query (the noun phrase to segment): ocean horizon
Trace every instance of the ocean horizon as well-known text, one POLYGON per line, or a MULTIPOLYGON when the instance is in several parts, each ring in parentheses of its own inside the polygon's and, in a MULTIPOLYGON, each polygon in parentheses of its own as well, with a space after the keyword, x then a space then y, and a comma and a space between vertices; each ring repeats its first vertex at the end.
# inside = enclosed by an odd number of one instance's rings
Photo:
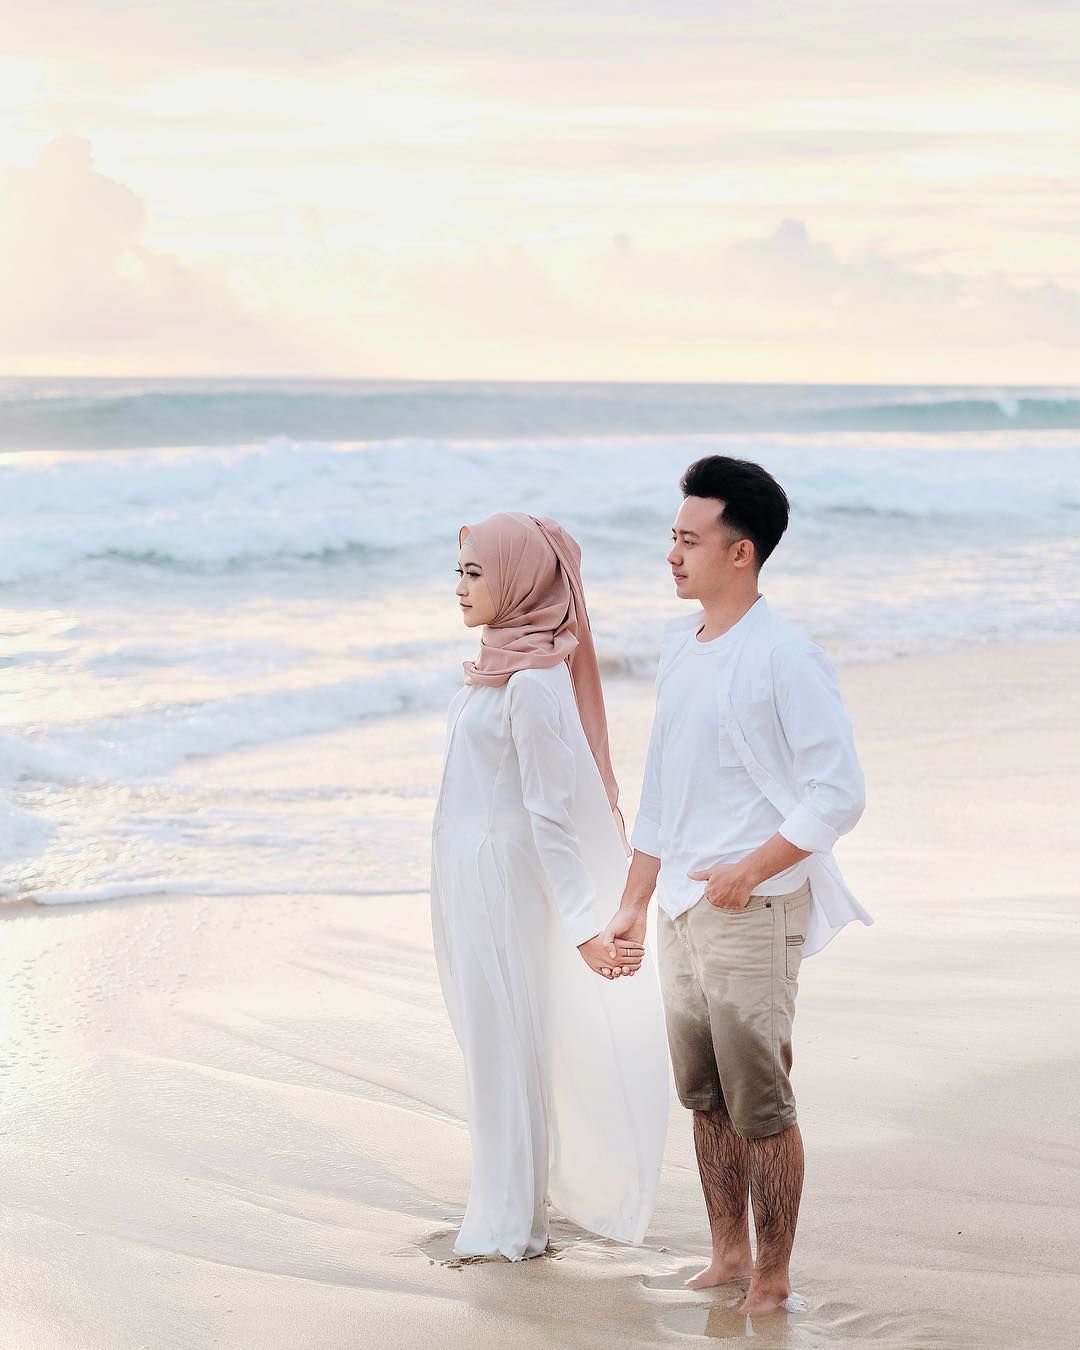
POLYGON ((681 434, 842 431, 915 432, 1080 429, 1080 385, 767 383, 498 381, 257 377, 0 377, 0 450, 116 449, 221 444, 282 435, 297 439, 357 441, 422 436, 479 439, 550 435, 681 434))

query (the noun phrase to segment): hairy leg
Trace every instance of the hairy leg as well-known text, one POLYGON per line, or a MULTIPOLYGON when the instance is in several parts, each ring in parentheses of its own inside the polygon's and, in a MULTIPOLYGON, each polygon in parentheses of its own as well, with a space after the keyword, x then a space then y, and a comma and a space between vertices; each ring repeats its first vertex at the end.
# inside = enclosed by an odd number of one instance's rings
POLYGON ((708 1266, 687 1282, 689 1288, 702 1289, 724 1283, 740 1276, 749 1276, 753 1268, 748 1222, 748 1196, 750 1176, 750 1155, 747 1142, 736 1133, 726 1111, 693 1111, 694 1137, 699 1171, 711 1231, 712 1259, 708 1266))
POLYGON ((757 1238, 757 1261, 750 1289, 740 1310, 747 1315, 758 1315, 774 1310, 790 1295, 789 1261, 795 1234, 804 1176, 804 1155, 800 1131, 796 1123, 774 1136, 746 1141, 749 1147, 750 1188, 757 1238))

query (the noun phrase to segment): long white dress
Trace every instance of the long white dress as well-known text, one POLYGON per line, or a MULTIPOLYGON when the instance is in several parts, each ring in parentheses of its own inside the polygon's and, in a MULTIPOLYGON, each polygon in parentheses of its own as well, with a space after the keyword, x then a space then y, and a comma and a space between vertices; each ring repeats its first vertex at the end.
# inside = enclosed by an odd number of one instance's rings
POLYGON ((517 671, 504 686, 466 685, 450 703, 444 773, 434 817, 431 896, 435 955, 450 1019, 463 1052, 473 1161, 468 1203, 454 1249, 458 1255, 502 1255, 512 1260, 540 1254, 549 1240, 547 1202, 588 1231, 629 1242, 641 1242, 651 1215, 668 1116, 669 1069, 652 934, 647 938, 645 963, 636 976, 608 981, 590 971, 575 947, 600 931, 617 908, 628 863, 578 713, 566 662, 552 668, 517 671))

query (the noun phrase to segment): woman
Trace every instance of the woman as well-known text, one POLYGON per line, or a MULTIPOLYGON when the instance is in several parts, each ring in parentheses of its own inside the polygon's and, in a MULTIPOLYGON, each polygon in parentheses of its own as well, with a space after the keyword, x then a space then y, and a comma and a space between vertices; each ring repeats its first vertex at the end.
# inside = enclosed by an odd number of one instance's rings
POLYGON ((643 948, 602 941, 604 922, 616 910, 626 876, 626 848, 609 754, 601 683, 582 590, 579 546, 554 520, 502 512, 460 531, 457 594, 466 626, 483 628, 479 657, 465 663, 465 685, 450 703, 445 768, 435 815, 432 856, 432 911, 436 958, 450 1018, 464 1055, 473 1168, 468 1203, 454 1250, 459 1255, 537 1256, 548 1246, 548 1201, 583 1228, 623 1241, 641 1242, 650 1216, 667 1124, 668 1070, 659 992, 651 964, 639 975, 643 948))

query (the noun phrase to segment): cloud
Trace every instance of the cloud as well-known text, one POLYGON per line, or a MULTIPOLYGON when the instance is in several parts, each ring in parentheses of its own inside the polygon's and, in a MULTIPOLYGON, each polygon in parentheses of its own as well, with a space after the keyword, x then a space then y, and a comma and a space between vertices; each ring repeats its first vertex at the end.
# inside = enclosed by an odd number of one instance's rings
MULTIPOLYGON (((814 237, 803 220, 785 218, 769 235, 732 242, 709 255, 700 252, 674 260, 650 255, 639 259, 625 282, 656 316, 667 310, 667 325, 687 334, 705 333, 734 342, 744 337, 788 347, 794 335, 802 343, 826 342, 834 348, 867 343, 885 367, 890 352, 925 349, 928 369, 935 360, 947 366, 962 349, 1012 348, 1019 339, 1053 348, 1080 346, 1080 292, 1050 280, 1024 287, 1000 275, 924 270, 881 250, 867 249, 845 256, 829 243, 814 237)), ((610 255, 617 269, 628 265, 625 247, 610 255)))
POLYGON ((372 49, 381 57, 389 51, 515 54, 525 61, 538 55, 580 56, 583 36, 607 41, 603 55, 654 54, 659 43, 689 47, 726 35, 729 46, 741 50, 750 45, 790 46, 816 56, 842 56, 843 39, 933 63, 945 58, 970 65, 999 56, 1004 42, 1063 64, 1069 53, 1050 49, 1046 37, 1076 32, 1076 7, 1067 0, 966 0, 943 8, 938 0, 817 0, 813 6, 793 6, 789 0, 567 0, 522 0, 511 7, 480 0, 461 0, 454 8, 433 0, 321 0, 317 18, 291 0, 263 0, 226 6, 179 0, 132 6, 128 0, 98 0, 90 27, 81 0, 52 0, 45 6, 28 7, 17 0, 2 0, 0 7, 13 48, 88 50, 92 45, 154 48, 165 59, 189 53, 224 55, 250 67, 326 61, 372 49))
POLYGON ((737 243, 726 250, 722 266, 723 280, 741 295, 789 301, 811 325, 810 333, 830 333, 841 327, 850 335, 872 338, 885 349, 920 335, 940 349, 959 344, 996 347, 1022 338, 1049 345, 1080 346, 1080 293, 1049 280, 1023 287, 999 275, 920 270, 878 250, 843 259, 829 244, 813 239, 802 220, 783 221, 768 238, 737 243))
POLYGON ((999 275, 930 271, 879 250, 844 253, 813 235, 803 220, 784 219, 768 234, 704 248, 667 251, 640 246, 626 231, 613 235, 608 249, 590 256, 550 256, 507 244, 401 271, 378 324, 383 351, 393 363, 411 357, 410 373, 430 375, 631 379, 919 380, 1069 381, 1080 345, 1080 291, 1051 280, 1020 286, 999 275), (404 314, 413 317, 407 334, 400 323, 404 314), (433 354, 447 351, 440 366, 433 354))
POLYGON ((81 365, 91 371, 113 368, 183 369, 187 362, 203 367, 216 355, 231 364, 244 351, 249 369, 261 359, 281 368, 303 356, 286 322, 267 324, 267 316, 241 303, 219 271, 191 266, 144 245, 145 211, 139 196, 96 170, 89 143, 79 136, 63 136, 48 143, 33 169, 10 171, 0 178, 0 367, 14 372, 38 367, 43 360, 68 371, 81 365))
POLYGON ((317 207, 296 205, 294 254, 253 259, 234 254, 200 265, 147 246, 147 216, 141 197, 96 169, 87 140, 65 136, 49 143, 35 168, 9 173, 0 187, 0 368, 13 373, 281 373, 463 378, 1069 381, 1080 343, 1080 290, 1050 275, 1024 283, 998 273, 947 270, 938 253, 867 245, 842 247, 791 215, 762 233, 723 239, 727 218, 699 220, 695 242, 659 243, 663 236, 630 222, 598 247, 594 232, 525 242, 514 230, 480 243, 454 239, 385 252, 327 245, 328 219, 317 207))
POLYGON ((98 0, 90 19, 83 0, 52 0, 40 5, 0 0, 0 24, 7 52, 78 69, 101 88, 136 87, 167 74, 197 69, 324 73, 350 66, 376 76, 394 64, 455 71, 470 84, 564 98, 570 89, 603 100, 615 86, 685 91, 689 83, 712 97, 727 82, 798 81, 823 92, 948 81, 953 89, 970 79, 1028 79, 1032 84, 1073 86, 1080 16, 1069 0, 974 0, 943 6, 939 0, 818 0, 802 7, 784 0, 566 0, 499 5, 487 0, 461 0, 452 7, 434 0, 322 0, 315 11, 291 0, 222 4, 177 0, 132 5, 129 0, 98 0))

